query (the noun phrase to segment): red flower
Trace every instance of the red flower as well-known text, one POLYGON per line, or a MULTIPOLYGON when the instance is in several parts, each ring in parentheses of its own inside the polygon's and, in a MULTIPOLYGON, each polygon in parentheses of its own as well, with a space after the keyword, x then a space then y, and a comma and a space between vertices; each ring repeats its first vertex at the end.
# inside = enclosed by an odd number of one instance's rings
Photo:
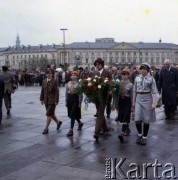
POLYGON ((92 90, 96 90, 98 88, 94 85, 92 85, 91 88, 92 90))
POLYGON ((87 78, 89 79, 84 79, 79 81, 78 92, 80 94, 84 93, 90 101, 91 102, 102 102, 102 100, 103 92, 104 92, 110 89, 111 87, 111 90, 115 88, 112 87, 116 87, 115 86, 113 82, 108 80, 108 79, 102 77, 94 76, 96 77, 87 78), (100 88, 97 87, 100 86, 100 88))

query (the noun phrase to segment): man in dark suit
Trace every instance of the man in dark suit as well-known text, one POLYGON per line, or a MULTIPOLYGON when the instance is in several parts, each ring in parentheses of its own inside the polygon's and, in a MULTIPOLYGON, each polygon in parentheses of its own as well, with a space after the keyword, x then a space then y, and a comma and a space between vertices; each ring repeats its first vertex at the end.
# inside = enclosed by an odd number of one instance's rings
MULTIPOLYGON (((97 141, 99 137, 101 131, 106 132, 108 132, 108 127, 106 123, 106 120, 104 114, 105 109, 108 99, 110 93, 112 93, 108 90, 110 89, 106 89, 104 93, 103 91, 102 103, 100 102, 95 102, 96 107, 97 111, 97 117, 95 127, 95 132, 94 137, 97 141)), ((104 78, 108 78, 109 81, 112 80, 112 76, 110 72, 108 70, 104 69, 104 62, 101 58, 97 58, 94 63, 95 68, 96 66, 97 71, 94 72, 92 76, 94 76, 96 75, 104 78)))
POLYGON ((5 85, 4 80, 0 79, 0 124, 1 126, 2 118, 2 103, 4 95, 5 87, 5 85))
POLYGON ((164 62, 164 66, 161 70, 160 72, 159 87, 158 89, 160 94, 162 89, 162 103, 164 104, 165 112, 166 119, 170 119, 174 120, 175 111, 176 107, 176 94, 178 94, 178 71, 176 68, 172 67, 171 66, 171 61, 170 59, 166 59, 164 62))
POLYGON ((45 80, 44 79, 42 84, 41 91, 40 100, 42 105, 45 104, 46 110, 46 116, 47 116, 45 129, 44 130, 42 133, 43 134, 48 134, 48 128, 50 124, 52 119, 56 122, 57 126, 57 129, 59 129, 62 123, 63 122, 59 121, 55 115, 55 110, 57 103, 58 105, 59 99, 59 91, 57 82, 54 78, 54 70, 50 68, 46 68, 46 74, 47 78, 45 80))

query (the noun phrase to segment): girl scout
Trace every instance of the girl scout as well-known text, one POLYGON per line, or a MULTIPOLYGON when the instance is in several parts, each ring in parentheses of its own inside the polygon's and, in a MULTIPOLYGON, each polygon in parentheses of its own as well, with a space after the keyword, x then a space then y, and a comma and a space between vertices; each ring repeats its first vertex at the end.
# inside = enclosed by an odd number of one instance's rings
POLYGON ((150 66, 148 63, 144 63, 140 65, 141 74, 136 77, 135 80, 133 88, 133 96, 132 107, 135 111, 135 119, 136 127, 138 132, 138 136, 136 142, 137 144, 146 145, 147 141, 147 136, 149 129, 149 123, 155 119, 155 111, 154 111, 156 107, 156 95, 158 91, 157 90, 155 79, 149 74, 150 66))
POLYGON ((75 119, 78 123, 78 130, 81 130, 83 125, 84 124, 80 121, 81 117, 81 105, 83 97, 81 94, 80 97, 77 93, 78 87, 78 81, 79 73, 76 71, 72 71, 71 76, 71 81, 69 81, 66 87, 66 93, 65 97, 66 101, 66 105, 68 112, 68 117, 71 119, 70 128, 67 134, 68 138, 69 136, 73 136, 73 130, 75 122, 75 119))

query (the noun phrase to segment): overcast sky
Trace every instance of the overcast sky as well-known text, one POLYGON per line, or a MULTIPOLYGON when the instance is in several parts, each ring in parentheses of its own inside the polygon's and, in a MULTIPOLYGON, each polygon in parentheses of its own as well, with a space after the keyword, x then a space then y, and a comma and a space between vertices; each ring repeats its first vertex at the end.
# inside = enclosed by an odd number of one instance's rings
POLYGON ((127 42, 137 42, 141 41, 146 42, 158 42, 160 38, 165 42, 174 43, 178 44, 178 0, 0 0, 0 47, 6 47, 15 45, 16 36, 18 31, 20 38, 21 44, 26 45, 53 44, 51 43, 60 44, 63 42, 63 34, 60 28, 67 28, 66 35, 66 43, 79 42, 86 42, 84 41, 94 42, 96 38, 110 37, 115 38, 115 41, 120 42, 124 41, 127 42))

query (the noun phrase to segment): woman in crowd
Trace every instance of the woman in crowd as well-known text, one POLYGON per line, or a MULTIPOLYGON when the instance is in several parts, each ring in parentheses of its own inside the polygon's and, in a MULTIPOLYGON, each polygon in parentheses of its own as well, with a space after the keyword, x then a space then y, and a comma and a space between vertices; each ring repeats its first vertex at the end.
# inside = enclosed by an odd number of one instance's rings
POLYGON ((158 93, 155 80, 150 74, 149 72, 150 70, 150 66, 148 63, 144 63, 140 65, 141 74, 135 78, 135 80, 133 88, 133 100, 132 104, 134 110, 135 108, 135 118, 136 126, 138 133, 137 139, 136 142, 137 144, 146 145, 147 141, 147 136, 149 129, 149 123, 154 120, 155 120, 155 111, 154 111, 157 105, 156 98, 156 94, 158 93))
POLYGON ((71 76, 71 81, 69 81, 66 87, 66 105, 68 112, 68 116, 71 120, 71 123, 70 128, 67 134, 67 136, 73 136, 73 130, 75 122, 75 119, 78 123, 78 130, 81 130, 83 125, 84 124, 80 121, 81 117, 81 109, 82 97, 83 99, 82 95, 79 95, 77 94, 78 82, 79 73, 76 71, 72 71, 71 76))
POLYGON ((52 119, 56 122, 57 126, 57 129, 59 129, 62 123, 62 122, 57 119, 55 115, 55 110, 57 103, 58 105, 59 99, 59 92, 57 82, 54 78, 54 70, 50 68, 46 68, 46 77, 48 77, 44 80, 43 81, 42 85, 41 90, 40 100, 42 105, 45 104, 46 110, 46 116, 47 116, 45 129, 44 130, 42 133, 43 134, 48 134, 48 128, 50 124, 52 119))

